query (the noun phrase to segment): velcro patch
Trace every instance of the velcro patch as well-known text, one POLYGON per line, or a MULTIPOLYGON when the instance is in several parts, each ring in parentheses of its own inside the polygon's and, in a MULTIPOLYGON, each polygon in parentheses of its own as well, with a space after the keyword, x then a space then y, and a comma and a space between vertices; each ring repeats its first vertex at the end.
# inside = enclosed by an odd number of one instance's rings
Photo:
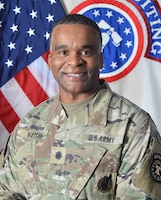
POLYGON ((159 143, 156 138, 153 138, 151 139, 150 148, 147 155, 142 164, 139 170, 138 169, 138 174, 135 175, 133 183, 138 188, 143 192, 150 196, 150 197, 154 197, 157 199, 161 199, 161 147, 159 143))
POLYGON ((151 163, 150 169, 151 175, 154 181, 159 182, 161 183, 161 154, 154 154, 153 157, 153 159, 151 163))

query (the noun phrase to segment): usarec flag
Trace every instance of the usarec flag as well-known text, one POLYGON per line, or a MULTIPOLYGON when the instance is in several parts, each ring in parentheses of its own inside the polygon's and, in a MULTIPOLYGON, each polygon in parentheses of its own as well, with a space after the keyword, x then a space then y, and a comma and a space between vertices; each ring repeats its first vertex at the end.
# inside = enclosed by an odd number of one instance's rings
POLYGON ((157 127, 161 135, 161 60, 161 0, 90 0, 86 1, 78 0, 75 1, 71 0, 66 1, 62 0, 67 7, 69 13, 79 13, 89 17, 99 25, 103 39, 102 51, 104 56, 104 65, 100 72, 100 78, 106 79, 109 83, 113 91, 118 93, 127 98, 142 108, 149 113, 157 126, 157 127))
POLYGON ((57 85, 53 78, 51 73, 48 69, 47 62, 47 58, 49 47, 49 37, 51 29, 55 22, 60 18, 65 15, 63 8, 59 0, 28 0, 24 1, 14 0, 0 0, 0 151, 1 151, 10 133, 21 118, 31 109, 43 101, 57 93, 58 91, 57 85))

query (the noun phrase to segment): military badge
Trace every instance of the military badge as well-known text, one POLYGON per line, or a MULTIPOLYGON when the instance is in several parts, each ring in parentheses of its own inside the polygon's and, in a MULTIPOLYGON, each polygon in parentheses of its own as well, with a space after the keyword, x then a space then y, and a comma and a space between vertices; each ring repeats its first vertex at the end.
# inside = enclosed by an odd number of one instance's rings
POLYGON ((100 28, 103 40, 102 45, 102 50, 104 57, 104 63, 103 67, 100 71, 100 77, 110 82, 115 81, 123 77, 129 73, 136 65, 140 59, 143 52, 144 39, 143 30, 142 26, 137 15, 133 11, 131 7, 120 1, 116 1, 106 0, 105 1, 99 0, 95 1, 95 0, 85 1, 73 9, 72 13, 77 13, 82 14, 90 18, 97 23, 100 28))
POLYGON ((98 191, 104 193, 110 192, 109 191, 112 187, 112 176, 110 173, 109 177, 107 176, 105 176, 99 180, 98 185, 98 191))
POLYGON ((161 155, 159 154, 154 154, 153 159, 150 166, 150 172, 152 177, 154 181, 159 182, 161 183, 161 155))
POLYGON ((50 162, 56 164, 64 164, 66 156, 66 148, 64 147, 52 147, 51 154, 50 162))

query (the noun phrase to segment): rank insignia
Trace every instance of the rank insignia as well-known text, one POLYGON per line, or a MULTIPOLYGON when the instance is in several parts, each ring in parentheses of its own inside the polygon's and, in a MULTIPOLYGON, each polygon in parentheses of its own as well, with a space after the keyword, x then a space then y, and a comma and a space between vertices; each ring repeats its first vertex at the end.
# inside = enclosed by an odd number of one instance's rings
POLYGON ((153 157, 153 159, 150 166, 150 172, 152 177, 154 181, 161 183, 161 155, 159 154, 154 154, 153 157))
POLYGON ((56 164, 64 164, 66 155, 66 148, 64 147, 52 147, 51 154, 50 162, 56 164))
POLYGON ((112 175, 110 174, 109 176, 105 176, 98 181, 98 191, 104 193, 110 192, 109 191, 112 187, 112 175))

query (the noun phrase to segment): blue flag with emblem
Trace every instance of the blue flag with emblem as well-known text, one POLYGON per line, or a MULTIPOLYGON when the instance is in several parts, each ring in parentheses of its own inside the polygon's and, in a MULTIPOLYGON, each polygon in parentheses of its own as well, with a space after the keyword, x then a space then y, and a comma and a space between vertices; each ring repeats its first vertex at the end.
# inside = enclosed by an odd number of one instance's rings
POLYGON ((100 71, 100 78, 104 78, 111 86, 112 90, 122 95, 138 105, 150 114, 154 120, 161 134, 161 125, 159 120, 161 116, 160 111, 161 103, 161 97, 160 93, 161 89, 161 83, 160 79, 161 69, 161 26, 161 0, 129 0, 125 1, 113 0, 115 1, 107 0, 90 0, 88 1, 81 1, 69 13, 79 13, 89 17, 97 23, 101 30, 103 41, 102 51, 104 56, 104 63, 103 67, 100 71))

